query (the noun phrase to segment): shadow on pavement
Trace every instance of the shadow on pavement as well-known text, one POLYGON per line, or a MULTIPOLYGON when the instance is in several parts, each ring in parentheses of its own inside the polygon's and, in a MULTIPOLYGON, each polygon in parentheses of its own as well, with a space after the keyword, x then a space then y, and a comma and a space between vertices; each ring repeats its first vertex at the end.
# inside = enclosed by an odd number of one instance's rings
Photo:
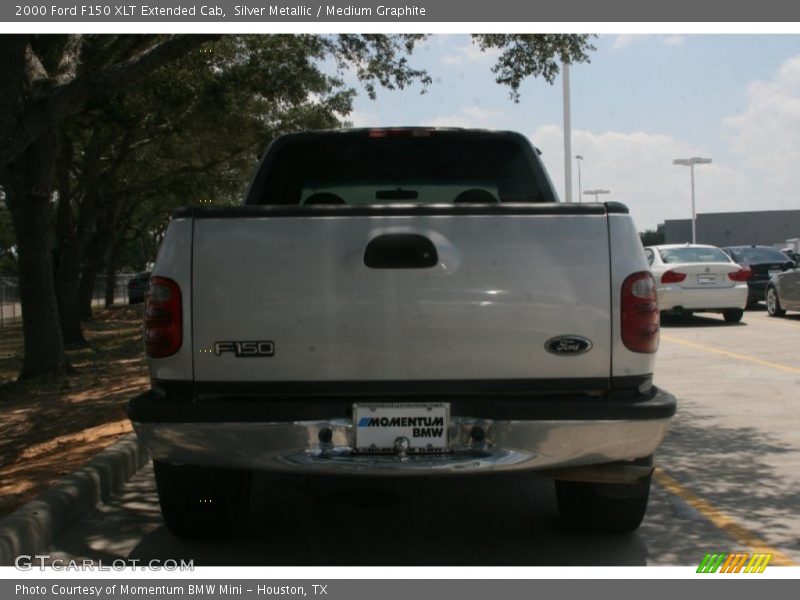
POLYGON ((143 538, 129 556, 143 560, 155 558, 193 558, 196 565, 444 566, 483 565, 646 565, 648 550, 638 534, 615 536, 580 535, 560 529, 551 481, 533 476, 495 475, 486 477, 383 479, 288 477, 258 477, 254 483, 251 517, 243 535, 228 541, 189 542, 176 539, 162 526, 143 538))
POLYGON ((666 315, 661 315, 661 326, 664 328, 689 328, 712 327, 719 327, 726 328, 747 326, 747 322, 743 321, 736 323, 726 323, 721 315, 710 313, 700 315, 694 314, 688 316, 666 315))
MULTIPOLYGON (((787 476, 800 461, 795 448, 773 441, 768 435, 754 427, 723 427, 713 418, 679 410, 670 434, 658 450, 657 462, 665 472, 722 512, 761 538, 794 552, 800 552, 800 541, 795 534, 800 518, 800 491, 787 476), (783 465, 784 473, 774 465, 783 465)), ((694 509, 673 496, 677 511, 685 511, 687 518, 693 518, 694 509)), ((665 521, 651 524, 664 529, 671 529, 675 522, 665 521)), ((675 536, 683 533, 676 529, 675 536)))

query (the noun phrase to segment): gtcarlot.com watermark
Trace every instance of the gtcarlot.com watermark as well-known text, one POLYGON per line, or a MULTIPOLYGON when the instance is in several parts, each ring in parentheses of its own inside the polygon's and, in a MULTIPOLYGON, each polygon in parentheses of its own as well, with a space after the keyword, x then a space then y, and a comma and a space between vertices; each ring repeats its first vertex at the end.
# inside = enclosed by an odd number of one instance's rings
POLYGON ((17 570, 28 571, 35 569, 61 571, 122 571, 129 570, 178 571, 194 571, 194 560, 156 559, 145 561, 130 558, 124 559, 115 559, 110 562, 100 560, 84 559, 78 560, 72 559, 66 560, 53 557, 47 554, 21 555, 16 557, 14 564, 17 570))

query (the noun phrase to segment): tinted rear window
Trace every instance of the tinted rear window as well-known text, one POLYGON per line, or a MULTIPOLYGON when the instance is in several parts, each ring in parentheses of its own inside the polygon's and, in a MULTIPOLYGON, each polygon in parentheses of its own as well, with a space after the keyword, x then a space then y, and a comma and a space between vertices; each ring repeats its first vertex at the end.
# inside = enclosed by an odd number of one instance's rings
POLYGON ((357 205, 397 203, 429 203, 554 202, 555 198, 548 180, 531 149, 513 137, 494 135, 470 135, 435 132, 425 137, 394 137, 372 138, 365 132, 302 137, 287 140, 271 152, 261 167, 266 170, 255 198, 247 202, 265 204, 344 204, 357 205))
POLYGON ((785 254, 776 249, 768 248, 757 248, 748 248, 734 249, 733 252, 736 260, 750 264, 765 263, 785 263, 788 259, 785 254))
POLYGON ((669 249, 659 249, 659 253, 663 262, 668 264, 681 263, 723 262, 726 263, 730 262, 729 257, 721 250, 717 248, 673 248, 669 249))

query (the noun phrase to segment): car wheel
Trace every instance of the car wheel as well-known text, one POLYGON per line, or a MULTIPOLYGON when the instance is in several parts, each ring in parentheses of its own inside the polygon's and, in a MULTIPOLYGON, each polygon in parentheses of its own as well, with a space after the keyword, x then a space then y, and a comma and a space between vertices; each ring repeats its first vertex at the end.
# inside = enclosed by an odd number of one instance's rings
POLYGON ((766 303, 768 314, 774 317, 780 317, 785 315, 786 311, 782 309, 776 289, 773 287, 768 287, 766 294, 766 303))
POLYGON ((626 533, 636 530, 640 525, 646 512, 650 488, 650 477, 645 482, 633 484, 604 484, 555 480, 555 486, 559 512, 562 520, 570 529, 584 531, 611 533, 626 533))
POLYGON ((154 460, 154 471, 162 515, 167 527, 172 534, 181 538, 195 538, 222 537, 234 533, 244 522, 248 513, 251 479, 251 472, 225 469, 193 466, 178 466, 154 460))
POLYGON ((744 312, 742 309, 729 309, 723 311, 723 315, 725 322, 730 323, 736 323, 740 322, 743 316, 744 312))

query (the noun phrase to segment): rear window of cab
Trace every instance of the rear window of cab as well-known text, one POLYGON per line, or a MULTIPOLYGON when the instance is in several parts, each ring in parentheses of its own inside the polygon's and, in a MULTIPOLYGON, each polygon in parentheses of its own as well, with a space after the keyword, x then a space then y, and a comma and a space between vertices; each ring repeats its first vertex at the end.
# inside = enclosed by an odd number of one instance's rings
POLYGON ((304 204, 355 205, 518 202, 535 203, 556 201, 555 193, 531 146, 519 136, 474 132, 409 129, 411 130, 365 130, 357 132, 336 132, 291 136, 270 150, 262 166, 265 172, 257 204, 304 204))

